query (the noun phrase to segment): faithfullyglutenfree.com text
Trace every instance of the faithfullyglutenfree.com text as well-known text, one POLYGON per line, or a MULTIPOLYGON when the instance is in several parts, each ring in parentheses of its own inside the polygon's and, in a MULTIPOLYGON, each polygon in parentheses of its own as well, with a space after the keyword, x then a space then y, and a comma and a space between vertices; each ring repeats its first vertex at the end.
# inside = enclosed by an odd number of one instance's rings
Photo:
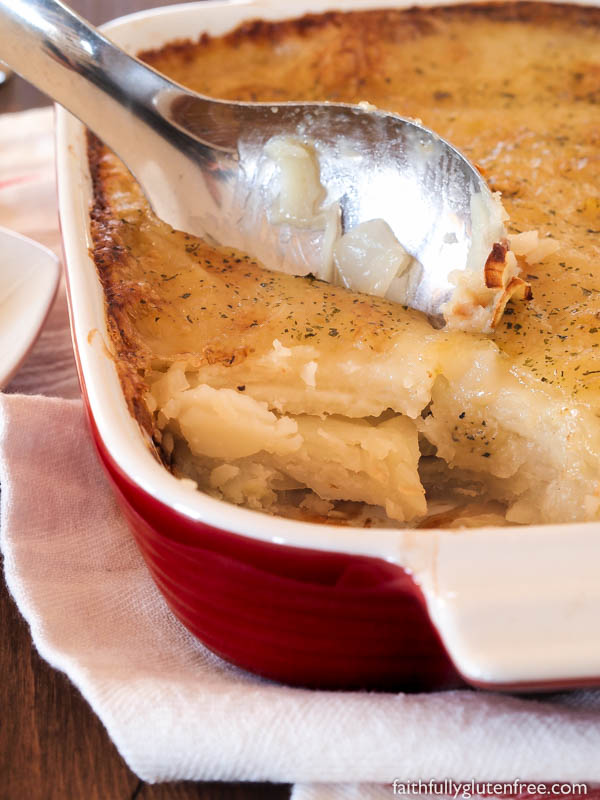
POLYGON ((561 797, 565 798, 583 796, 588 794, 588 786, 584 783, 569 783, 565 782, 539 783, 528 781, 517 780, 509 782, 456 781, 452 780, 434 781, 403 781, 396 779, 392 785, 393 794, 401 796, 420 795, 441 795, 457 799, 469 800, 476 797, 505 796, 512 798, 525 798, 529 796, 561 797))

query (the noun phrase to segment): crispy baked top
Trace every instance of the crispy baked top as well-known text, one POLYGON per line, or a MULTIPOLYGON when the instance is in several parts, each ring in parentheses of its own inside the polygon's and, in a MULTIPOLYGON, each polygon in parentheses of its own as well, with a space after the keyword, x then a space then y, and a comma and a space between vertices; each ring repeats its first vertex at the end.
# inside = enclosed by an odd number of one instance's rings
MULTIPOLYGON (((179 42, 141 56, 153 66, 194 89, 216 97, 258 100, 313 100, 368 101, 380 107, 418 118, 454 143, 483 168, 493 190, 501 190, 514 233, 536 228, 561 240, 561 250, 526 271, 535 293, 532 302, 511 304, 493 338, 514 362, 514 368, 534 373, 542 382, 560 387, 595 409, 600 408, 600 271, 598 267, 600 211, 600 9, 539 3, 505 4, 313 15, 281 23, 251 22, 224 37, 203 36, 199 42, 179 42)), ((95 141, 89 151, 95 180, 94 234, 96 259, 107 293, 110 320, 120 356, 134 365, 127 380, 135 387, 141 379, 140 365, 196 352, 198 360, 234 361, 272 335, 274 315, 285 339, 334 338, 341 330, 335 315, 345 291, 328 287, 319 309, 312 308, 310 280, 271 275, 268 279, 251 258, 175 233, 152 217, 142 196, 119 163, 95 141)), ((386 333, 418 315, 402 316, 382 300, 354 298, 356 325, 349 320, 344 333, 359 337, 369 330, 371 347, 385 346, 386 333)))
POLYGON ((600 212, 600 9, 539 3, 508 3, 433 8, 310 15, 299 20, 274 23, 259 21, 247 23, 225 37, 203 36, 199 42, 181 42, 141 55, 148 63, 194 89, 217 97, 248 100, 333 100, 352 102, 366 100, 382 108, 418 118, 459 147, 484 170, 492 189, 501 191, 514 233, 537 228, 561 241, 560 251, 526 270, 534 292, 533 302, 512 304, 493 338, 515 363, 598 409, 600 405, 600 270, 598 266, 600 212))

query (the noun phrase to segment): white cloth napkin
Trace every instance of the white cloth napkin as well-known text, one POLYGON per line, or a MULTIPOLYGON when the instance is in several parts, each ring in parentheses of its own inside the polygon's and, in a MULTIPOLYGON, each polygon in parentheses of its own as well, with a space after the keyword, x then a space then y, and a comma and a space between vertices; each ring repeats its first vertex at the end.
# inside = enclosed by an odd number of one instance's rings
MULTIPOLYGON (((600 691, 581 691, 528 699, 481 692, 461 691, 412 695, 357 692, 323 692, 295 689, 264 681, 227 664, 203 647, 171 614, 152 581, 121 516, 88 437, 81 401, 77 393, 63 294, 59 297, 41 340, 9 390, 27 393, 0 395, 1 544, 8 587, 29 624, 36 648, 51 665, 65 672, 88 700, 131 769, 148 782, 191 779, 294 782, 293 800, 366 800, 393 796, 392 781, 396 780, 465 780, 600 781, 600 691)), ((56 247, 58 243, 51 149, 52 112, 45 110, 0 118, 0 221, 56 247), (25 181, 12 180, 23 175, 32 176, 25 181)))

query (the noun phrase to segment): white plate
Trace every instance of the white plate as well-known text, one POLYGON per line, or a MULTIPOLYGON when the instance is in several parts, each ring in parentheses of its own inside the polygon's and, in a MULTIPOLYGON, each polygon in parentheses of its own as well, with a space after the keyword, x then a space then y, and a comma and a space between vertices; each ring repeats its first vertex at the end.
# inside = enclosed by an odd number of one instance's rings
POLYGON ((40 333, 54 299, 58 286, 60 271, 58 259, 51 251, 28 238, 4 228, 0 228, 0 388, 6 386, 25 360, 40 333))

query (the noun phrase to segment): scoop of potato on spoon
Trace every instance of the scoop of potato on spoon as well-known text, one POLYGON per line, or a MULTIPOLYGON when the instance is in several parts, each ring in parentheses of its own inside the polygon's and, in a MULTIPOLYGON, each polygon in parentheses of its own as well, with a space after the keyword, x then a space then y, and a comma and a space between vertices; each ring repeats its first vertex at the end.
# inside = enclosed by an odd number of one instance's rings
MULTIPOLYGON (((314 276, 395 300, 439 318, 470 317, 472 329, 490 330, 500 302, 506 302, 508 285, 518 271, 502 243, 505 237, 503 208, 476 169, 454 147, 417 122, 363 104, 356 106, 325 103, 241 103, 209 98, 185 89, 125 52, 58 0, 0 0, 0 56, 15 70, 72 112, 117 153, 135 176, 156 214, 175 228, 245 250, 273 269, 314 276)), ((526 294, 525 284, 513 281, 511 293, 526 294)))

